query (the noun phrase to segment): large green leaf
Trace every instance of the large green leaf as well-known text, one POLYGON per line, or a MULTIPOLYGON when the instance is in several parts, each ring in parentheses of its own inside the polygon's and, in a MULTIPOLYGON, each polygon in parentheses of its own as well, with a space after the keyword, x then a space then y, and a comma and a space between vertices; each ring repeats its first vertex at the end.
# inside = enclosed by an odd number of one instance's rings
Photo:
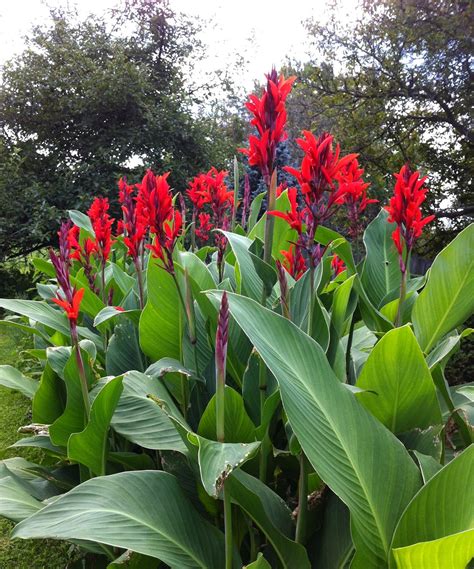
POLYGON ((223 443, 209 440, 192 433, 188 433, 188 439, 198 447, 198 460, 201 479, 203 485, 207 493, 214 498, 218 498, 225 481, 231 474, 235 470, 254 457, 260 445, 260 442, 246 443, 223 443))
POLYGON ((351 511, 353 538, 357 553, 352 564, 354 568, 379 568, 387 565, 389 553, 389 544, 395 525, 404 509, 421 484, 421 478, 416 466, 405 449, 395 436, 357 402, 354 396, 335 376, 320 346, 288 320, 262 307, 250 299, 230 294, 229 299, 231 313, 253 343, 279 383, 283 405, 291 425, 306 455, 322 479, 344 501, 351 511))
POLYGON ((140 349, 137 328, 131 321, 124 319, 121 323, 116 325, 114 329, 114 333, 111 338, 106 353, 106 368, 107 374, 117 376, 131 370, 144 371, 144 365, 140 349))
POLYGON ((430 270, 426 286, 419 295, 414 305, 413 312, 413 321, 415 333, 424 352, 428 353, 435 345, 440 338, 465 321, 474 312, 474 236, 474 224, 471 225, 458 234, 455 239, 438 254, 430 270))
POLYGON ((64 382, 52 368, 48 360, 43 371, 38 388, 33 398, 32 405, 32 415, 35 422, 43 424, 52 424, 64 411, 66 403, 66 388, 64 382))
MULTIPOLYGON (((76 357, 76 349, 73 349, 71 354, 64 369, 64 376, 67 392, 67 400, 65 409, 62 415, 56 419, 50 427, 49 432, 53 444, 60 446, 67 446, 68 441, 71 434, 79 432, 83 430, 85 426, 85 412, 84 401, 81 388, 81 384, 76 357)), ((92 385, 93 379, 92 371, 89 364, 89 360, 87 352, 81 349, 82 358, 89 387, 92 385)))
POLYGON ((226 481, 226 490, 230 492, 232 500, 238 504, 252 519, 265 535, 275 551, 282 566, 286 569, 309 569, 310 565, 304 548, 292 540, 293 528, 290 511, 281 498, 262 482, 241 470, 236 470, 226 481))
POLYGON ((390 331, 375 345, 366 362, 357 381, 356 386, 366 391, 356 394, 360 402, 377 418, 394 433, 401 433, 417 428, 422 429, 443 422, 433 381, 422 352, 410 327, 404 326, 390 331))
POLYGON ((474 529, 472 529, 435 540, 418 543, 413 545, 395 549, 394 556, 398 569, 466 569, 469 562, 474 558, 474 529))
POLYGON ((467 563, 474 555, 473 531, 468 539, 465 533, 474 529, 474 486, 473 482, 474 470, 474 446, 473 444, 430 479, 421 489, 412 500, 401 517, 394 534, 392 545, 399 567, 418 567, 422 569, 464 569, 467 563), (458 547, 465 552, 460 563, 458 547), (416 561, 424 563, 415 566, 416 561), (456 564, 450 563, 457 559, 456 564), (415 546, 408 550, 408 546, 415 546))
POLYGON ((182 341, 184 321, 178 292, 172 276, 161 267, 156 260, 150 259, 147 271, 147 282, 148 298, 147 303, 142 313, 139 326, 140 344, 144 353, 154 361, 158 360, 164 357, 170 357, 182 361, 182 341))
MULTIPOLYGON (((131 550, 160 559, 172 567, 186 568, 221 569, 225 566, 224 553, 224 539, 221 532, 201 517, 189 503, 173 476, 161 471, 142 471, 123 473, 92 479, 80 485, 16 526, 12 536, 19 538, 83 539, 131 550)), ((236 560, 235 567, 239 567, 236 560)))
POLYGON ((149 395, 162 402, 173 416, 182 418, 166 388, 160 380, 135 371, 126 374, 123 381, 123 391, 112 419, 112 426, 114 430, 132 442, 146 448, 157 450, 174 450, 185 452, 186 448, 168 415, 155 400, 151 399, 149 395))
POLYGON ((29 398, 32 398, 38 388, 39 383, 35 380, 22 374, 19 370, 9 365, 0 365, 0 385, 15 390, 19 391, 29 398))
POLYGON ((0 307, 22 315, 34 321, 45 325, 69 337, 70 331, 67 319, 65 315, 45 302, 41 301, 14 299, 0 299, 0 307))
POLYGON ((0 516, 5 517, 13 521, 18 522, 30 516, 42 508, 41 502, 32 497, 18 481, 13 477, 9 476, 0 477, 0 516))
POLYGON ((391 235, 397 224, 387 222, 388 214, 383 208, 378 215, 368 226, 364 234, 363 239, 367 253, 364 263, 361 280, 369 298, 375 307, 379 308, 385 296, 393 290, 400 287, 401 275, 398 252, 392 240, 391 235))
MULTIPOLYGON (((225 386, 225 407, 224 405, 225 418, 224 422, 225 428, 225 438, 226 442, 235 443, 245 443, 255 441, 255 427, 245 409, 244 402, 241 395, 229 386, 225 386)), ((201 418, 198 429, 198 434, 206 439, 217 440, 216 427, 216 399, 215 394, 208 404, 201 418)))
POLYGON ((123 389, 122 382, 123 377, 119 376, 109 381, 100 391, 94 400, 91 409, 89 422, 82 433, 72 434, 68 442, 68 455, 71 460, 76 461, 88 467, 97 475, 104 475, 106 466, 107 456, 107 440, 110 423, 115 409, 123 389))

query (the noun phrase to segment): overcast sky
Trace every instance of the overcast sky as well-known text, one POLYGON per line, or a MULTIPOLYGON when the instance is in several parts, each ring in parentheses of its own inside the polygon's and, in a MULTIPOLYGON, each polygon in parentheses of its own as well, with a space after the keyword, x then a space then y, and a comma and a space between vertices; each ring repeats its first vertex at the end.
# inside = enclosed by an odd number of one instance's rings
MULTIPOLYGON (((171 5, 177 10, 191 15, 199 15, 205 20, 211 20, 215 23, 203 32, 203 40, 208 46, 209 59, 206 64, 211 68, 221 68, 234 57, 236 53, 246 56, 249 62, 243 73, 242 80, 248 89, 252 86, 254 79, 261 79, 264 73, 274 64, 278 67, 283 63, 287 54, 302 59, 307 50, 302 22, 313 16, 319 19, 324 19, 327 12, 325 0, 171 0, 171 5)), ((77 6, 81 15, 85 16, 90 13, 100 13, 116 5, 117 0, 25 0, 0 0, 0 27, 1 31, 0 52, 0 64, 22 50, 24 43, 23 37, 27 34, 32 25, 46 20, 48 16, 48 6, 77 6)), ((344 0, 340 16, 345 19, 355 8, 358 0, 344 0)))

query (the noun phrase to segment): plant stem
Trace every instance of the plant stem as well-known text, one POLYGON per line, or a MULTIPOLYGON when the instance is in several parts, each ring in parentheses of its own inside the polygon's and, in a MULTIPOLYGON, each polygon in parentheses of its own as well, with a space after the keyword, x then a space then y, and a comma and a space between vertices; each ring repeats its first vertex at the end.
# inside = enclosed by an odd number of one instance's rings
POLYGON ((314 281, 315 273, 315 268, 313 263, 311 260, 310 269, 310 294, 309 301, 308 328, 307 332, 309 336, 312 336, 313 328, 313 317, 315 297, 314 281))
POLYGON ((395 327, 399 327, 401 325, 403 316, 402 312, 404 303, 406 296, 406 290, 407 270, 402 271, 401 283, 400 288, 400 294, 399 301, 395 323, 395 327))
POLYGON ((144 294, 143 283, 142 272, 139 259, 137 256, 134 260, 134 263, 136 271, 138 284, 139 294, 139 300, 140 308, 143 309, 144 307, 144 294))
POLYGON ((105 263, 103 260, 101 270, 101 284, 102 300, 105 306, 106 304, 107 306, 106 288, 105 283, 105 263))
POLYGON ((225 569, 232 569, 233 555, 233 546, 232 523, 232 507, 230 495, 226 487, 225 480, 223 486, 224 510, 224 518, 225 540, 225 569))
POLYGON ((234 156, 234 192, 233 201, 232 218, 231 229, 232 233, 235 230, 236 216, 238 202, 239 184, 239 168, 237 158, 238 157, 234 156))
POLYGON ((224 421, 225 423, 225 375, 222 369, 218 369, 216 372, 216 430, 217 440, 220 442, 224 442, 225 434, 224 421))
POLYGON ((271 215, 268 215, 268 211, 275 210, 277 177, 276 168, 273 172, 267 192, 267 212, 265 221, 264 240, 264 260, 266 263, 270 263, 272 255, 272 250, 275 218, 271 215))
POLYGON ((191 285, 187 269, 184 270, 185 288, 185 311, 187 318, 189 336, 193 349, 196 374, 199 376, 199 365, 197 349, 197 343, 196 324, 194 306, 191 285))
POLYGON ((307 459, 302 451, 299 458, 300 465, 299 484, 298 489, 299 493, 298 514, 297 520, 295 540, 297 543, 304 544, 306 540, 306 531, 308 507, 308 476, 307 459))

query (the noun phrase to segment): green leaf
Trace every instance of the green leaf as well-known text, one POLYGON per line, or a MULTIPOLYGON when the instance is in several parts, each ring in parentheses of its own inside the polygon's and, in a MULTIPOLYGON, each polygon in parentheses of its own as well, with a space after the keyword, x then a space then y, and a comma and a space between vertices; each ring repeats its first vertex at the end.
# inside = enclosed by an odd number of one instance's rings
POLYGON ((347 319, 351 314, 350 307, 350 299, 352 290, 356 276, 354 275, 344 281, 336 290, 334 294, 331 313, 331 323, 339 339, 344 335, 345 324, 347 319))
POLYGON ((394 549, 394 555, 398 569, 467 569, 469 562, 474 558, 474 529, 455 534, 435 540, 418 543, 410 546, 394 549))
POLYGON ((138 324, 141 312, 142 311, 137 309, 127 310, 119 310, 115 307, 111 306, 107 306, 100 311, 95 317, 93 325, 96 327, 103 323, 115 318, 122 316, 126 317, 136 324, 138 324))
POLYGON ((324 515, 321 528, 316 540, 316 546, 315 566, 319 569, 346 569, 354 550, 350 530, 350 517, 348 507, 335 495, 331 492, 324 507, 324 515))
POLYGON ((67 455, 64 448, 53 445, 48 435, 37 435, 35 436, 22 438, 8 448, 26 448, 24 447, 40 448, 44 450, 49 454, 62 458, 67 455))
POLYGON ((293 530, 293 526, 291 518, 291 513, 281 498, 262 482, 241 470, 236 470, 226 481, 226 490, 230 492, 232 500, 240 506, 250 517, 265 535, 275 551, 283 568, 288 569, 309 569, 310 565, 305 549, 291 539, 293 530))
POLYGON ((186 448, 168 415, 154 400, 150 399, 147 395, 151 395, 156 399, 161 400, 168 411, 174 416, 182 419, 169 393, 161 381, 152 378, 142 373, 134 371, 125 374, 123 381, 123 392, 112 419, 112 425, 113 429, 128 440, 145 448, 157 450, 174 450, 185 452, 186 448))
POLYGON ((367 391, 357 394, 359 401, 392 432, 401 433, 417 428, 424 428, 443 422, 434 384, 428 367, 415 337, 409 326, 404 326, 390 331, 375 345, 364 366, 355 386, 367 391))
POLYGON ((17 369, 9 365, 0 365, 0 385, 1 385, 10 389, 19 391, 27 397, 31 399, 37 391, 39 384, 37 381, 24 375, 17 369))
POLYGON ((437 425, 423 430, 419 429, 415 429, 409 432, 398 435, 398 437, 403 443, 408 450, 416 451, 425 455, 428 455, 432 457, 439 463, 441 459, 443 451, 443 443, 441 439, 441 433, 444 427, 443 425, 437 425))
MULTIPOLYGON (((281 218, 275 216, 274 221, 274 230, 272 248, 272 256, 275 258, 283 258, 279 251, 288 249, 289 243, 297 240, 297 234, 295 230, 291 229, 287 222, 281 218)), ((264 233, 266 214, 264 214, 258 221, 249 233, 249 238, 253 239, 257 237, 264 241, 264 233)), ((284 190, 276 200, 275 205, 275 211, 285 212, 291 210, 287 190, 284 190)))
POLYGON ((140 319, 139 329, 140 345, 144 353, 154 361, 160 360, 161 358, 168 357, 181 361, 182 351, 182 340, 184 323, 180 301, 176 286, 172 276, 159 266, 156 260, 151 259, 148 265, 147 274, 148 300, 140 319))
POLYGON ((66 403, 66 388, 64 382, 52 368, 49 361, 48 361, 45 367, 40 380, 38 388, 33 398, 32 405, 32 411, 33 421, 42 424, 51 424, 59 418, 64 411, 66 403))
POLYGON ((139 344, 138 331, 135 325, 130 320, 124 320, 115 326, 114 331, 107 348, 106 357, 106 368, 107 374, 117 376, 131 370, 144 371, 144 366, 139 344))
POLYGON ((174 477, 164 472, 156 471, 127 472, 92 479, 80 485, 16 526, 12 537, 27 539, 31 538, 82 539, 128 549, 157 558, 173 567, 186 568, 221 569, 225 566, 223 534, 199 515, 188 502, 174 477))
POLYGON ((431 456, 421 453, 417 451, 412 452, 415 456, 419 466, 423 479, 423 483, 425 484, 443 467, 440 463, 431 456))
POLYGON ((464 230, 438 254, 430 270, 426 286, 420 293, 415 303, 412 314, 415 333, 424 352, 428 353, 435 345, 438 340, 457 326, 463 323, 474 311, 474 296, 472 292, 474 288, 474 223, 464 230))
MULTIPOLYGON (((471 532, 470 540, 458 535, 474 528, 474 486, 472 482, 474 474, 474 445, 471 445, 430 479, 426 485, 422 487, 410 503, 401 517, 394 534, 392 544, 396 558, 400 561, 398 567, 416 567, 415 560, 423 560, 424 564, 417 567, 463 569, 474 554, 474 540, 471 532), (459 545, 466 556, 464 564, 459 563, 459 545), (419 546, 404 551, 399 549, 415 545, 419 546), (456 564, 451 566, 451 559, 457 559, 456 564), (403 565, 406 558, 407 564, 403 565)), ((391 566, 395 566, 392 559, 391 566)))
POLYGON ((401 275, 398 252, 391 238, 392 232, 396 228, 396 224, 388 222, 388 213, 382 208, 380 212, 377 216, 368 226, 364 233, 363 240, 367 252, 361 276, 362 283, 372 304, 377 308, 383 306, 382 301, 385 296, 395 289, 400 287, 401 275))
POLYGON ((202 484, 209 495, 217 499, 222 489, 224 481, 230 476, 230 474, 249 460, 254 457, 260 445, 260 442, 246 443, 222 443, 206 439, 190 432, 189 431, 188 438, 194 445, 198 446, 198 460, 202 484))
POLYGON ((253 228, 257 222, 261 207, 262 202, 265 197, 266 192, 262 192, 256 196, 252 201, 250 208, 250 213, 248 221, 248 231, 250 232, 253 228))
MULTIPOLYGON (((245 409, 244 402, 240 394, 226 384, 224 393, 225 401, 224 409, 225 415, 224 421, 226 442, 231 443, 246 443, 255 441, 255 426, 252 422, 245 409)), ((198 434, 206 439, 217 440, 216 427, 216 396, 214 395, 206 407, 199 423, 198 434)))
POLYGON ((79 227, 84 230, 91 234, 91 236, 96 236, 94 231, 89 217, 85 214, 80 211, 76 210, 68 210, 68 214, 72 222, 79 227))
POLYGON ((18 522, 32 515, 43 507, 41 502, 32 497, 19 482, 10 476, 5 476, 0 479, 0 516, 7 518, 13 521, 18 522))
POLYGON ((150 365, 147 369, 145 373, 150 376, 158 378, 164 377, 163 376, 168 373, 178 373, 183 374, 189 377, 195 376, 196 372, 187 368, 180 362, 172 358, 163 358, 158 361, 150 365))
POLYGON ((134 552, 130 550, 127 550, 118 558, 107 566, 107 569, 157 569, 160 563, 157 559, 134 552))
POLYGON ((65 315, 51 306, 41 301, 14 299, 0 299, 0 307, 22 315, 30 319, 45 325, 69 337, 70 331, 67 319, 65 315))
POLYGON ((94 400, 90 412, 90 419, 85 429, 80 433, 72 434, 68 442, 68 457, 72 460, 80 463, 91 469, 93 473, 104 476, 106 467, 108 434, 111 420, 123 389, 122 383, 123 377, 119 376, 109 381, 101 390, 94 400))
MULTIPOLYGON (((64 376, 67 392, 67 400, 65 409, 62 415, 56 419, 50 427, 49 432, 53 444, 60 446, 67 446, 68 440, 71 434, 79 432, 83 430, 85 426, 85 413, 84 402, 81 387, 81 382, 78 369, 75 349, 73 349, 71 354, 64 369, 64 376)), ((92 371, 90 367, 87 352, 81 349, 82 358, 86 376, 90 387, 93 381, 92 371)))
POLYGON ((335 376, 320 346, 288 320, 262 307, 249 299, 229 293, 230 312, 252 342, 279 383, 283 405, 291 425, 307 457, 323 481, 344 501, 351 511, 352 533, 356 551, 353 568, 385 567, 389 553, 389 543, 396 523, 405 507, 421 484, 419 472, 408 453, 392 433, 359 404, 352 393, 343 386, 335 376))
POLYGON ((242 569, 271 569, 271 566, 265 558, 264 558, 262 553, 259 553, 257 557, 256 561, 253 562, 243 567, 245 568, 242 569))

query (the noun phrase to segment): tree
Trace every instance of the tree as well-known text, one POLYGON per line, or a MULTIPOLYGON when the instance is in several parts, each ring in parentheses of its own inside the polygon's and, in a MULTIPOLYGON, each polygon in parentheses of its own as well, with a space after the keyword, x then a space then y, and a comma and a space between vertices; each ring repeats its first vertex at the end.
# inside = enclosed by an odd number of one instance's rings
POLYGON ((342 144, 344 151, 359 153, 372 185, 372 192, 385 200, 386 190, 392 187, 393 181, 387 174, 398 170, 405 160, 411 162, 429 175, 430 207, 442 219, 450 221, 438 224, 446 233, 461 228, 474 212, 472 195, 473 149, 474 137, 469 117, 472 104, 470 63, 472 47, 468 30, 472 28, 473 16, 472 3, 450 0, 364 0, 357 16, 350 21, 341 19, 341 6, 337 1, 333 4, 331 17, 325 25, 310 20, 307 25, 315 55, 308 62, 292 64, 300 78, 289 103, 290 125, 299 130, 305 125, 317 131, 329 129, 342 144))
POLYGON ((68 209, 88 206, 92 194, 115 195, 118 176, 125 174, 136 182, 146 167, 172 172, 170 179, 175 188, 182 189, 190 176, 212 164, 222 166, 231 145, 228 133, 209 133, 216 130, 212 116, 196 115, 192 109, 206 93, 188 81, 187 73, 193 61, 202 56, 203 52, 196 36, 199 24, 173 12, 166 1, 131 0, 110 18, 94 17, 81 21, 71 12, 52 12, 50 25, 34 28, 24 52, 4 66, 0 91, 0 122, 2 142, 1 152, 9 155, 8 162, 22 165, 0 181, 13 206, 0 217, 0 259, 25 253, 49 243, 59 219, 68 209), (32 221, 38 229, 31 230, 32 221))

